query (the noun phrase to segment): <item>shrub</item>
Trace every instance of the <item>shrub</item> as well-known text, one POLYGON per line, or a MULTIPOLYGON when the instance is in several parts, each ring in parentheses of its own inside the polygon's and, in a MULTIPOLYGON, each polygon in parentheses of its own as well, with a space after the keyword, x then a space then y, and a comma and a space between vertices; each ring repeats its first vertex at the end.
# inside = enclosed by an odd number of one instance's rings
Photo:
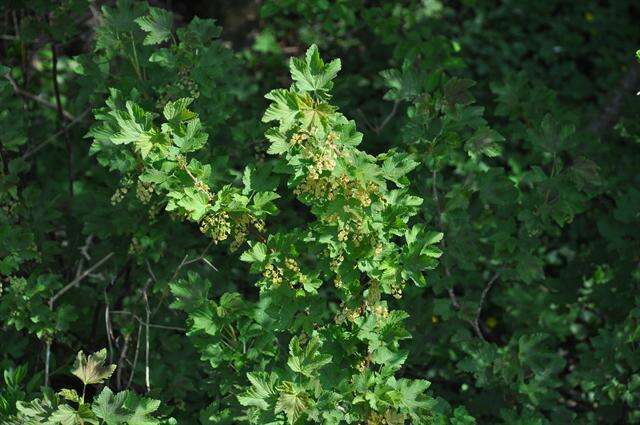
POLYGON ((639 307, 638 176, 638 64, 632 64, 638 8, 625 2, 568 6, 561 2, 508 4, 417 2, 263 2, 255 31, 248 36, 232 17, 252 14, 252 4, 227 5, 223 20, 230 33, 224 41, 214 20, 186 17, 200 5, 175 5, 183 14, 127 0, 97 9, 92 2, 68 1, 8 6, 4 25, 1 108, 0 315, 4 343, 0 350, 5 385, 0 390, 0 423, 97 424, 245 423, 260 424, 474 424, 637 423, 640 368, 637 357, 639 307), (613 39, 618 47, 606 60, 598 56, 613 39), (522 16, 531 16, 532 29, 522 24, 522 16))

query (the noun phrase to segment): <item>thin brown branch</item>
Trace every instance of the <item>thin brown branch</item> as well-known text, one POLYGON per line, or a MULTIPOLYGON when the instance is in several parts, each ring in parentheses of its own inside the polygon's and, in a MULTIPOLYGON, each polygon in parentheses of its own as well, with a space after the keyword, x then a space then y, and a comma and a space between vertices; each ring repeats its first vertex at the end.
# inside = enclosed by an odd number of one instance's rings
MULTIPOLYGON (((212 239, 199 256, 189 260, 188 254, 184 257, 179 265, 174 272, 170 280, 170 281, 174 281, 177 277, 182 268, 188 265, 201 261, 203 262, 216 271, 218 270, 209 260, 204 257, 213 244, 213 240, 212 239)), ((161 296, 160 302, 158 303, 151 316, 155 316, 160 309, 164 302, 168 294, 167 288, 165 288, 161 296)), ((153 273, 149 264, 147 264, 149 268, 150 273, 153 273)))
POLYGON ((140 323, 138 329, 137 337, 136 342, 136 349, 135 351, 133 363, 131 365, 131 373, 129 377, 127 385, 127 390, 131 386, 133 379, 135 371, 135 368, 137 364, 139 355, 139 345, 141 336, 142 328, 142 323, 140 323))
POLYGON ((148 326, 151 328, 155 328, 169 330, 173 330, 182 332, 186 332, 186 329, 182 327, 165 325, 155 324, 146 322, 140 317, 134 313, 128 311, 120 310, 111 311, 111 314, 118 314, 131 316, 135 320, 140 324, 144 326, 148 326))
POLYGON ((143 296, 145 304, 146 321, 145 322, 145 381, 147 393, 151 392, 150 381, 149 351, 150 347, 149 338, 149 329, 150 311, 147 292, 147 286, 145 286, 143 290, 143 296))
POLYGON ((44 386, 48 388, 49 387, 50 373, 50 364, 51 348, 51 344, 52 342, 50 338, 47 338, 46 342, 45 359, 45 379, 44 386))
MULTIPOLYGON (((437 186, 437 171, 434 169, 432 173, 432 194, 434 202, 436 206, 437 212, 437 220, 440 231, 444 231, 444 224, 442 219, 443 210, 440 201, 437 186)), ((453 306, 455 310, 459 310, 461 308, 454 291, 453 288, 448 288, 448 294, 453 306)), ((451 273, 449 268, 446 262, 442 261, 445 272, 445 275, 449 278, 451 277, 451 273)), ((446 241, 443 237, 442 244, 443 250, 446 250, 446 241)))
POLYGON ((52 62, 52 79, 56 103, 56 107, 58 114, 58 130, 63 132, 67 154, 68 189, 70 197, 73 197, 73 173, 72 154, 73 156, 72 146, 67 127, 65 126, 64 119, 65 118, 61 100, 60 90, 58 82, 58 65, 56 45, 53 41, 51 44, 52 62))
MULTIPOLYGON (((46 107, 57 111, 58 107, 54 104, 36 95, 31 93, 24 90, 19 87, 14 79, 9 75, 5 73, 5 78, 9 81, 14 91, 14 93, 20 96, 34 101, 46 107)), ((73 121, 77 118, 74 115, 63 109, 62 111, 63 117, 69 121, 73 121)))
POLYGON ((624 104, 624 100, 626 96, 636 94, 639 88, 640 78, 640 64, 634 62, 626 73, 608 96, 602 109, 599 113, 595 120, 593 120, 589 128, 591 132, 597 135, 601 135, 607 131, 615 124, 617 119, 624 104))
POLYGON ((72 281, 56 293, 49 301, 49 305, 50 309, 53 309, 53 306, 56 300, 63 295, 69 290, 73 287, 77 285, 86 277, 112 257, 114 254, 112 251, 88 269, 83 272, 72 281))
POLYGON ((62 135, 65 130, 67 131, 80 122, 85 118, 87 114, 91 111, 92 107, 87 107, 80 115, 76 117, 62 129, 50 136, 41 143, 33 148, 34 149, 29 150, 23 154, 22 158, 25 159, 33 155, 57 138, 58 136, 62 135))
POLYGON ((123 366, 124 362, 127 357, 127 354, 129 345, 130 335, 126 334, 124 337, 123 347, 121 351, 119 356, 118 363, 116 378, 116 384, 119 391, 122 387, 122 374, 123 366))
POLYGON ((111 364, 113 360, 113 345, 112 341, 116 338, 113 337, 113 331, 111 322, 110 317, 110 304, 108 299, 106 287, 103 292, 104 295, 105 309, 104 317, 105 321, 105 328, 108 340, 109 358, 111 364))
POLYGON ((382 122, 376 129, 376 133, 379 134, 389 122, 395 115, 397 112, 400 101, 395 101, 392 109, 390 113, 386 116, 382 122))
POLYGON ((480 300, 476 312, 474 319, 471 323, 477 336, 485 341, 486 339, 480 328, 480 318, 482 311, 483 306, 487 295, 500 275, 497 271, 493 276, 487 283, 481 294, 480 300))
MULTIPOLYGON (((68 284, 51 297, 48 303, 49 309, 53 312, 55 301, 73 287, 77 285, 86 277, 108 260, 113 255, 113 251, 104 257, 88 269, 81 273, 77 273, 75 278, 68 284)), ((50 365, 51 349, 52 341, 49 337, 46 342, 45 363, 45 387, 49 386, 50 365)))

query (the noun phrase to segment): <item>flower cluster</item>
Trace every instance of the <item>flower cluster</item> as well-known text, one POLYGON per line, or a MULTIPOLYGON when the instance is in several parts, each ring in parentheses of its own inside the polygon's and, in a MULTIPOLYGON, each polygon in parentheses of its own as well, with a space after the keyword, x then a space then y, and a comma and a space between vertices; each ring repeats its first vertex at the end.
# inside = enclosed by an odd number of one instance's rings
POLYGON ((175 86, 183 92, 187 92, 189 97, 196 99, 201 95, 198 89, 198 85, 190 76, 190 72, 187 68, 183 68, 178 71, 178 79, 175 86))
POLYGON ((227 239, 231 232, 231 223, 229 218, 229 214, 225 211, 221 211, 212 214, 208 214, 200 221, 200 231, 213 239, 216 244, 227 239))
POLYGON ((1 207, 0 207, 5 214, 10 217, 14 217, 16 215, 18 207, 19 207, 19 202, 11 200, 7 202, 3 203, 1 207))
POLYGON ((116 190, 112 196, 110 202, 114 206, 120 203, 128 193, 129 189, 133 184, 132 178, 126 175, 120 182, 120 186, 116 190))
POLYGON ((263 274, 264 278, 274 286, 279 286, 282 282, 284 273, 282 268, 269 263, 265 266, 263 274))
POLYGON ((140 254, 142 253, 144 249, 138 238, 134 237, 131 240, 128 250, 128 253, 133 255, 140 254))
POLYGON ((241 213, 236 219, 232 221, 232 226, 233 240, 230 245, 230 251, 235 252, 245 241, 246 243, 249 233, 250 227, 252 226, 259 232, 263 232, 265 227, 265 222, 263 219, 257 218, 250 214, 246 213, 241 213))
POLYGON ((144 204, 149 203, 154 192, 154 187, 152 183, 146 183, 138 180, 136 191, 136 195, 139 200, 144 204))

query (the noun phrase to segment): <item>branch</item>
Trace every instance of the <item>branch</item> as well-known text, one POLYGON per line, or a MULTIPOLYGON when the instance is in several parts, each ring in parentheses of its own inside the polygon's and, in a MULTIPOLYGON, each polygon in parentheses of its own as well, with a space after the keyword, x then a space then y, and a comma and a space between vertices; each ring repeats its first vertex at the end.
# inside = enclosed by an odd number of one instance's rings
POLYGON ((382 122, 376 129, 376 133, 380 133, 388 123, 395 115, 397 111, 399 105, 399 101, 395 101, 393 107, 391 111, 385 118, 382 122))
POLYGON ((150 383, 149 353, 150 344, 149 343, 149 329, 150 311, 147 292, 148 284, 143 289, 143 296, 145 303, 145 311, 146 315, 145 328, 145 381, 147 393, 151 392, 150 383))
POLYGON ((45 364, 45 379, 44 386, 48 388, 49 387, 50 367, 51 344, 51 340, 49 337, 46 342, 45 364))
MULTIPOLYGON (((146 322, 140 317, 134 313, 128 311, 122 310, 111 311, 111 314, 116 314, 129 315, 140 324, 144 326, 147 326, 147 322, 146 322)), ((155 328, 169 330, 173 330, 182 332, 186 332, 186 328, 175 326, 162 325, 150 323, 148 323, 149 328, 155 328)))
POLYGON ((127 355, 129 344, 130 335, 125 333, 124 339, 123 346, 119 356, 118 363, 116 378, 116 384, 119 391, 122 387, 122 375, 123 365, 127 355))
POLYGON ((54 42, 51 43, 52 63, 52 79, 56 103, 56 107, 58 115, 58 121, 59 131, 63 131, 67 155, 68 188, 70 196, 73 197, 73 183, 72 160, 72 145, 69 136, 68 130, 64 123, 64 114, 61 99, 58 79, 57 62, 58 64, 56 46, 54 42))
POLYGON ((56 293, 49 301, 49 306, 51 310, 53 310, 53 306, 56 300, 63 295, 74 286, 78 285, 84 278, 90 274, 104 263, 114 255, 112 251, 96 263, 91 267, 83 272, 72 281, 56 293))
MULTIPOLYGON (((51 311, 53 311, 55 301, 74 286, 79 284, 83 279, 109 259, 114 254, 111 252, 91 267, 82 273, 77 275, 75 279, 60 290, 49 300, 48 304, 51 311)), ((51 346, 52 342, 49 338, 46 343, 45 364, 45 387, 49 387, 50 362, 51 346)))
MULTIPOLYGON (((5 78, 9 81, 12 87, 13 87, 14 93, 28 99, 35 101, 40 104, 49 108, 57 111, 58 107, 54 104, 36 95, 31 93, 24 90, 19 87, 14 79, 9 75, 5 73, 5 78)), ((71 121, 75 120, 76 117, 74 115, 63 109, 62 112, 63 117, 68 120, 71 121)))
POLYGON ((45 146, 53 141, 57 137, 61 135, 66 130, 68 130, 77 124, 84 119, 87 114, 91 111, 92 107, 88 107, 78 116, 74 118, 71 122, 61 129, 46 139, 41 143, 32 149, 26 152, 21 158, 26 159, 36 153, 45 146))
POLYGON ((607 131, 615 122, 622 108, 624 101, 624 97, 629 93, 633 93, 637 92, 640 79, 640 64, 635 62, 609 95, 602 110, 589 128, 592 133, 599 135, 607 131))
MULTIPOLYGON (((204 262, 215 271, 219 271, 205 256, 208 251, 213 244, 214 240, 211 240, 205 249, 201 253, 198 257, 189 260, 188 254, 185 256, 171 277, 170 281, 174 281, 177 277, 181 269, 186 266, 200 261, 204 262)), ((164 288, 160 301, 151 315, 152 317, 155 316, 163 304, 165 299, 167 295, 167 287, 164 288)), ((148 269, 151 276, 155 282, 155 275, 152 270, 149 263, 147 262, 148 269)))
POLYGON ((477 336, 482 339, 486 340, 480 328, 479 321, 484 303, 487 295, 493 286, 495 282, 499 276, 499 272, 496 272, 492 278, 488 282, 482 292, 477 310, 474 319, 471 323, 477 336))
POLYGON ((131 364, 131 372, 127 385, 127 390, 131 386, 135 371, 135 368, 137 364, 139 351, 139 345, 142 329, 142 325, 140 322, 138 329, 138 331, 136 343, 136 349, 135 351, 133 364, 131 364))
POLYGON ((367 127, 372 131, 378 135, 395 115, 397 113, 398 107, 400 103, 399 101, 395 101, 392 109, 390 112, 383 120, 379 125, 373 125, 367 118, 363 111, 360 109, 357 110, 362 117, 367 127))
MULTIPOLYGON (((437 212, 437 219, 440 230, 444 232, 444 225, 442 220, 442 216, 443 212, 440 202, 437 187, 437 173, 435 168, 432 173, 432 194, 434 202, 436 206, 437 212)), ((453 306, 455 310, 460 310, 460 305, 454 292, 453 288, 448 288, 448 294, 453 306)), ((446 262, 442 261, 446 276, 451 278, 451 273, 449 268, 446 262)), ((443 250, 446 250, 446 241, 443 237, 442 244, 443 250)))

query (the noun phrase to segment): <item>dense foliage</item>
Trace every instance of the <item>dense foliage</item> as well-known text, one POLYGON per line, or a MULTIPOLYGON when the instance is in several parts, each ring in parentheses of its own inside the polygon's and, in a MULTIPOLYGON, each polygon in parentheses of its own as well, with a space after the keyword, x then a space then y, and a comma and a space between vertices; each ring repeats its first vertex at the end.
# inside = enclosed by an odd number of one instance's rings
POLYGON ((542 424, 640 423, 640 120, 640 50, 640 6, 631 2, 491 1, 255 1, 173 2, 3 1, 0 80, 0 314, 1 424, 438 424, 542 424))

